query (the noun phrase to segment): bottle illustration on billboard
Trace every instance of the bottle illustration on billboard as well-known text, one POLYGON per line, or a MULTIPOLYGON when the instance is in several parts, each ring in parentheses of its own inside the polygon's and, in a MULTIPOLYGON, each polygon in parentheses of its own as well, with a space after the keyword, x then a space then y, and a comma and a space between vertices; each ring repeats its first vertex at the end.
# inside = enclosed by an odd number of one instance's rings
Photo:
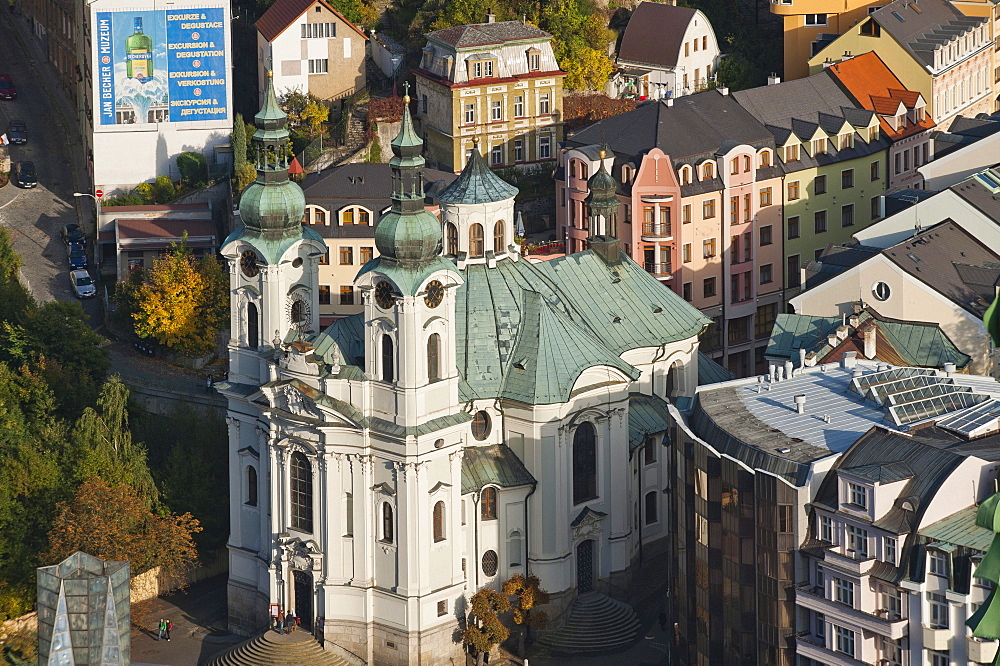
POLYGON ((151 37, 143 33, 142 18, 137 16, 134 20, 134 33, 126 39, 125 48, 126 71, 129 78, 135 78, 143 82, 153 77, 153 53, 151 37))

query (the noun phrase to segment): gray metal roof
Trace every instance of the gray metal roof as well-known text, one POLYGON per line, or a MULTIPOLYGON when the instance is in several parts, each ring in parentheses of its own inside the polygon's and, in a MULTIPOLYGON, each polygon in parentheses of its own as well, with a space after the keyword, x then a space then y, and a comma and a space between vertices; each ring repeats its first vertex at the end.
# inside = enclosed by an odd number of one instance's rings
POLYGON ((518 189, 497 176, 486 164, 481 155, 476 145, 472 150, 465 166, 460 175, 437 195, 437 200, 442 203, 457 204, 477 204, 503 201, 514 198, 518 193, 518 189))
POLYGON ((731 380, 736 377, 733 373, 699 350, 698 355, 698 385, 702 386, 707 384, 718 383, 731 380))
POLYGON ((427 35, 428 40, 446 44, 458 49, 489 45, 500 44, 511 41, 528 40, 542 40, 550 38, 549 34, 536 27, 517 21, 500 22, 465 25, 442 29, 432 32, 427 35))
POLYGON ((506 445, 492 445, 488 446, 472 446, 463 448, 462 469, 462 494, 477 492, 487 485, 494 485, 502 488, 531 485, 537 482, 515 453, 506 445))
POLYGON ((965 16, 947 0, 922 0, 918 3, 908 0, 894 0, 872 13, 872 18, 917 61, 924 65, 933 66, 934 62, 933 54, 935 49, 949 45, 970 30, 985 22, 985 18, 965 16))

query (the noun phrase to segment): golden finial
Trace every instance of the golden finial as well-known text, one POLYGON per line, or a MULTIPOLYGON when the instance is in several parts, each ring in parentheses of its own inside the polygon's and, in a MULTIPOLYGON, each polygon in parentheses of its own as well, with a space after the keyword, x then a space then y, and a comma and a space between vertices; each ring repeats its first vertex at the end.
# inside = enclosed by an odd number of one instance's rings
POLYGON ((603 160, 606 158, 606 151, 603 149, 602 148, 599 152, 599 157, 602 161, 603 160))
POLYGON ((405 94, 402 99, 404 105, 408 105, 410 102, 410 98, 408 94, 405 94))
POLYGON ((267 73, 267 77, 270 79, 274 78, 273 77, 273 70, 268 70, 267 73))
POLYGON ((478 147, 480 140, 478 136, 474 136, 472 140, 475 147, 478 148, 478 147))

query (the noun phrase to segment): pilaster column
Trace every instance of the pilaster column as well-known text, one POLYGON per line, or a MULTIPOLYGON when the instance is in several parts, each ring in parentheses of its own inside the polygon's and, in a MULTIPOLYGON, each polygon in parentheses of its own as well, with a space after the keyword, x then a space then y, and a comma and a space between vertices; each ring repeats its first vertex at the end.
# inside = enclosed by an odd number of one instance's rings
POLYGON ((464 577, 461 567, 461 559, 465 554, 465 548, 466 540, 462 530, 461 521, 461 505, 462 501, 461 482, 461 466, 464 453, 459 444, 457 449, 449 454, 450 482, 452 488, 449 512, 450 519, 448 527, 449 531, 446 535, 452 542, 452 584, 462 583, 464 577))

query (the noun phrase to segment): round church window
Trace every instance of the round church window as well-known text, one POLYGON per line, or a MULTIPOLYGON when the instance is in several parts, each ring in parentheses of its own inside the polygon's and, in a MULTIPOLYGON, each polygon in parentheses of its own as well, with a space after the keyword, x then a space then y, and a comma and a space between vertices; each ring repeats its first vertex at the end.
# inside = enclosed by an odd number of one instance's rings
POLYGON ((296 257, 292 262, 292 267, 297 268, 301 267, 303 263, 303 259, 300 257, 296 257))
POLYGON ((488 577, 492 577, 496 575, 498 570, 498 556, 496 552, 492 550, 487 550, 482 557, 482 567, 484 574, 488 577))
POLYGON ((483 441, 489 436, 491 428, 491 421, 488 413, 484 411, 480 410, 474 416, 472 423, 472 433, 475 439, 479 441, 483 441))
POLYGON ((873 296, 878 300, 883 302, 888 300, 891 295, 891 291, 889 286, 887 283, 880 281, 873 286, 873 296))

